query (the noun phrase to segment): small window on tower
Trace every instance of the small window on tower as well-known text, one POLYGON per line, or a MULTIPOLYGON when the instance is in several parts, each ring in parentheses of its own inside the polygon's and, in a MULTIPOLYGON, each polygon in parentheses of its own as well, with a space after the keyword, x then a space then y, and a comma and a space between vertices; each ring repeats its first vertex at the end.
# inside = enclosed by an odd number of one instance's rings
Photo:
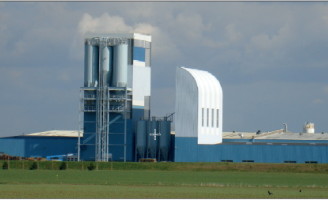
POLYGON ((207 127, 209 127, 209 108, 207 108, 207 127))
POLYGON ((217 125, 217 129, 219 126, 219 109, 217 109, 217 123, 216 121, 217 125))
POLYGON ((214 109, 212 109, 212 127, 214 127, 214 109))
POLYGON ((202 108, 202 126, 204 126, 204 108, 202 108))

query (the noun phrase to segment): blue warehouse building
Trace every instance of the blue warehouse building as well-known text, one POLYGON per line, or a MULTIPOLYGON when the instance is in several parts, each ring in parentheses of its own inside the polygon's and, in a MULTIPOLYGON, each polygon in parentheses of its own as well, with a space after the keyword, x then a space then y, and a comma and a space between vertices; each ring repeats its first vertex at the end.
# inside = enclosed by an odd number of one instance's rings
POLYGON ((257 134, 258 133, 228 132, 223 132, 223 143, 211 145, 197 145, 197 138, 175 138, 175 143, 176 147, 175 152, 175 162, 246 162, 269 163, 328 163, 328 133, 293 133, 283 130, 278 130, 267 133, 257 134))
POLYGON ((285 129, 266 133, 257 132, 252 133, 240 132, 222 132, 222 111, 223 93, 219 81, 211 74, 205 71, 181 67, 177 68, 176 81, 176 122, 175 139, 175 162, 249 162, 272 163, 328 163, 328 134, 323 133, 319 134, 314 133, 314 124, 310 123, 303 126, 303 133, 291 133, 287 131, 287 124, 285 129))
POLYGON ((28 157, 46 157, 52 155, 62 155, 72 153, 77 153, 77 146, 78 138, 77 131, 62 131, 53 130, 49 131, 22 135, 7 137, 0 138, 0 152, 6 154, 13 156, 28 157))

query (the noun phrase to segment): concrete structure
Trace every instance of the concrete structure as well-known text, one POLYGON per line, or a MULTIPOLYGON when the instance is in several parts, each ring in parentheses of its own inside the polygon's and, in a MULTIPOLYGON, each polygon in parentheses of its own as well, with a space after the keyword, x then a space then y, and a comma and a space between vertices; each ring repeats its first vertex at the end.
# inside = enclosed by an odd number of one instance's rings
POLYGON ((91 33, 87 33, 85 39, 85 75, 84 86, 80 91, 80 117, 79 130, 84 130, 84 136, 83 141, 79 140, 80 147, 78 153, 80 159, 87 160, 108 161, 108 155, 112 154, 114 161, 134 161, 134 141, 135 133, 134 126, 141 117, 150 117, 150 91, 151 71, 150 64, 151 36, 146 34, 134 33, 111 33, 105 34, 91 33))

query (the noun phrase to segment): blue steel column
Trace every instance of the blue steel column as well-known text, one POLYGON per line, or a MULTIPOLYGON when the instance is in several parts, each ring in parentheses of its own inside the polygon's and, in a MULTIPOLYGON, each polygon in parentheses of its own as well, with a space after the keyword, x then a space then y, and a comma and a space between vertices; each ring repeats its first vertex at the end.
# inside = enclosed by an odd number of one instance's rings
POLYGON ((126 162, 126 127, 127 111, 127 87, 125 87, 125 98, 124 113, 124 162, 126 162))

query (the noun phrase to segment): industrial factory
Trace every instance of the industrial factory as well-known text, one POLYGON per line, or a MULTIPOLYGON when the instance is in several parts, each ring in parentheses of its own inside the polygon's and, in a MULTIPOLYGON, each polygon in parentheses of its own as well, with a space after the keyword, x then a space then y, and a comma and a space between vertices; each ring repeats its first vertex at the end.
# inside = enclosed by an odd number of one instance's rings
POLYGON ((285 128, 269 132, 263 132, 259 130, 254 132, 223 132, 223 91, 217 78, 209 72, 185 67, 176 67, 176 99, 175 112, 164 116, 151 116, 151 35, 138 33, 86 33, 84 43, 84 83, 80 90, 79 113, 79 129, 75 131, 54 130, 29 134, 0 138, 0 153, 13 156, 28 157, 43 157, 49 160, 92 161, 106 162, 110 161, 133 162, 150 159, 159 162, 249 162, 272 163, 328 163, 328 133, 315 133, 314 123, 306 122, 301 133, 295 133, 289 132, 285 123, 285 128), (171 129, 174 121, 175 130, 171 129))

